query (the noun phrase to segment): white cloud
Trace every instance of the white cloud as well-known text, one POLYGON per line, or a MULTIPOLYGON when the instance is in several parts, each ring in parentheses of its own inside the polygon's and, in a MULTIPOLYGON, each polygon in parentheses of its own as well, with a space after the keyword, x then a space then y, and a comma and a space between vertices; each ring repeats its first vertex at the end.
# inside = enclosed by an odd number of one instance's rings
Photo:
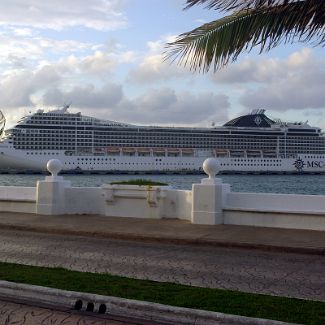
POLYGON ((48 57, 53 57, 76 53, 80 56, 91 49, 96 45, 89 43, 85 43, 73 40, 57 40, 41 37, 23 37, 11 35, 0 34, 0 41, 1 45, 0 50, 0 65, 2 65, 2 73, 5 69, 33 68, 31 67, 39 65, 48 57))
POLYGON ((60 0, 42 1, 44 0, 2 0, 0 3, 0 24, 4 25, 19 26, 37 28, 45 28, 59 30, 68 27, 82 26, 97 30, 111 30, 124 27, 128 23, 122 10, 125 1, 115 0, 60 0))
POLYGON ((121 85, 110 83, 106 83, 98 90, 93 84, 89 84, 85 85, 75 86, 70 90, 63 90, 59 88, 55 88, 53 87, 49 90, 42 96, 42 100, 45 105, 58 105, 58 103, 71 102, 74 107, 85 108, 93 110, 93 114, 97 108, 104 109, 108 109, 115 106, 122 100, 123 96, 123 90, 121 85))
POLYGON ((170 62, 165 59, 164 53, 165 49, 164 47, 166 43, 170 41, 174 37, 169 35, 164 37, 160 40, 155 41, 151 41, 147 43, 148 51, 142 58, 140 62, 136 68, 130 70, 128 75, 129 81, 137 83, 148 83, 164 81, 185 76, 189 76, 189 71, 170 62))
POLYGON ((242 95, 239 100, 242 105, 249 108, 254 108, 263 107, 274 110, 305 109, 312 108, 325 109, 325 94, 324 90, 325 78, 325 60, 314 55, 311 49, 306 48, 292 54, 287 59, 265 59, 259 60, 247 59, 240 63, 232 65, 225 69, 217 72, 212 78, 219 84, 236 84, 240 86, 242 95))
POLYGON ((12 28, 12 31, 14 35, 19 36, 25 37, 26 36, 31 36, 35 33, 32 29, 28 28, 12 28))
POLYGON ((60 82, 61 78, 53 68, 49 66, 46 66, 35 72, 27 71, 27 70, 12 74, 2 78, 0 85, 0 106, 3 107, 16 108, 22 106, 29 106, 34 104, 31 99, 31 95, 43 89, 47 89, 47 88, 57 84, 60 82))
POLYGON ((156 55, 152 55, 145 57, 139 65, 135 68, 129 71, 128 77, 131 82, 140 83, 149 83, 163 81, 172 79, 172 78, 184 76, 186 72, 177 67, 173 66, 166 62, 164 62, 164 58, 162 54, 158 54, 156 55))
POLYGON ((117 63, 115 59, 108 54, 101 51, 97 51, 92 55, 90 55, 85 57, 80 60, 80 70, 90 74, 100 75, 101 74, 106 74, 111 71, 115 67, 117 63))
POLYGON ((131 99, 126 98, 120 102, 117 108, 111 112, 111 117, 118 120, 127 121, 131 123, 179 125, 197 125, 201 124, 206 125, 213 121, 227 120, 227 109, 229 106, 228 97, 224 95, 217 95, 209 92, 199 93, 196 96, 189 92, 177 92, 169 88, 162 88, 160 89, 154 89, 147 91, 144 95, 131 99))

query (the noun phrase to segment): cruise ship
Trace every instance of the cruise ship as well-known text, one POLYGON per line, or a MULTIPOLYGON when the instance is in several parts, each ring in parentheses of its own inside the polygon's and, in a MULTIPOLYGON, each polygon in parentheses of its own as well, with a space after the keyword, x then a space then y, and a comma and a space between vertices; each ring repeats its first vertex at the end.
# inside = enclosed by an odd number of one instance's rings
POLYGON ((325 173, 325 136, 320 128, 311 126, 307 123, 289 123, 271 119, 265 115, 265 110, 261 109, 255 110, 248 114, 233 119, 222 126, 212 126, 208 128, 188 127, 143 126, 98 119, 69 111, 69 105, 49 111, 40 110, 25 116, 12 128, 5 130, 5 116, 0 115, 1 130, 0 151, 0 172, 4 173, 27 172, 45 172, 48 160, 56 158, 62 161, 64 173, 202 173, 202 162, 210 156, 218 159, 222 173, 325 173))

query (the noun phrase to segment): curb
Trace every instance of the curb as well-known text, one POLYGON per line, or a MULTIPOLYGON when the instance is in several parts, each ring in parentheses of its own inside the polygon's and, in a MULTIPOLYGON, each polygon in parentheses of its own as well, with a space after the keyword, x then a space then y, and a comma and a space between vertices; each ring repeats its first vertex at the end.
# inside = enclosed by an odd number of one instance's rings
POLYGON ((102 314, 135 318, 150 321, 161 322, 166 324, 209 325, 223 324, 254 325, 275 325, 288 324, 283 322, 264 319, 247 317, 193 309, 169 306, 156 303, 147 302, 93 294, 76 292, 44 287, 17 283, 5 281, 0 281, 0 297, 7 299, 13 299, 18 298, 28 302, 34 305, 45 305, 60 308, 65 308, 98 313, 100 309, 102 314))
POLYGON ((208 246, 232 248, 254 249, 259 250, 279 252, 319 255, 325 255, 325 248, 307 247, 280 246, 269 244, 260 244, 243 242, 221 241, 200 238, 194 239, 175 237, 163 237, 152 235, 141 235, 130 233, 106 232, 97 231, 93 232, 82 230, 51 228, 39 226, 17 225, 0 224, 0 227, 3 229, 34 232, 51 234, 68 235, 105 238, 109 239, 130 240, 148 242, 156 242, 169 244, 186 245, 195 245, 208 246))

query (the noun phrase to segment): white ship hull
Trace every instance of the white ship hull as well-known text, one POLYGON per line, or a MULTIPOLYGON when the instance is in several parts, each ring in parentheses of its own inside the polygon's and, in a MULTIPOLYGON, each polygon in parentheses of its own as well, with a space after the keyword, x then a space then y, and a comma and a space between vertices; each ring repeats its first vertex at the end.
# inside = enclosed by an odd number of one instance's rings
POLYGON ((264 110, 254 111, 250 114, 238 117, 219 127, 206 128, 141 126, 97 119, 68 111, 68 105, 60 109, 47 112, 40 110, 24 117, 11 129, 4 131, 5 117, 0 113, 0 172, 46 172, 46 164, 51 159, 56 158, 61 160, 64 172, 91 173, 192 173, 202 172, 202 163, 206 158, 215 157, 219 160, 221 173, 325 173, 325 137, 320 128, 310 126, 306 123, 287 123, 273 121, 264 114, 264 110))
MULTIPOLYGON (((202 153, 198 156, 188 157, 146 156, 140 156, 108 155, 102 156, 94 155, 66 156, 63 151, 29 151, 28 155, 25 151, 0 147, 0 172, 45 172, 48 160, 55 158, 60 160, 63 164, 63 172, 88 173, 197 173, 202 172, 202 165, 204 160, 212 156, 206 153, 202 153)), ((259 174, 272 173, 308 173, 325 174, 325 155, 300 155, 296 158, 247 158, 231 157, 233 158, 221 157, 217 158, 220 164, 221 173, 255 173, 259 174)))

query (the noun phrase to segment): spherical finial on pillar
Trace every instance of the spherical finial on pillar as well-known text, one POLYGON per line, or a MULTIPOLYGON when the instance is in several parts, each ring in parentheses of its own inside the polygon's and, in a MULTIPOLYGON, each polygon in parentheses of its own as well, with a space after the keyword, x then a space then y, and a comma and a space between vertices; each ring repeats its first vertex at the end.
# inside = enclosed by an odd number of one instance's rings
POLYGON ((51 173, 52 177, 56 177, 61 170, 62 170, 63 166, 63 165, 60 160, 56 159, 52 159, 48 161, 47 166, 48 171, 51 173))
POLYGON ((214 179, 216 174, 218 173, 220 169, 220 165, 218 160, 214 158, 207 158, 203 163, 203 169, 205 173, 209 176, 209 179, 214 179))

